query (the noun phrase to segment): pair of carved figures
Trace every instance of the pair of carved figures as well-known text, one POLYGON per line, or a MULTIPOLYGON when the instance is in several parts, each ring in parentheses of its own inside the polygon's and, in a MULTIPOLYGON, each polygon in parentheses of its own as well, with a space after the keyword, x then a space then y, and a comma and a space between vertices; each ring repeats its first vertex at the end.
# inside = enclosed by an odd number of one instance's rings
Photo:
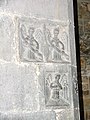
POLYGON ((42 60, 49 61, 62 61, 62 56, 64 56, 65 60, 68 60, 68 56, 69 58, 68 54, 65 53, 65 47, 63 43, 63 42, 60 41, 58 37, 59 33, 59 28, 54 28, 53 31, 53 37, 52 37, 49 29, 47 28, 46 27, 44 24, 43 29, 43 33, 40 29, 39 31, 38 29, 37 37, 35 36, 36 29, 34 27, 30 27, 28 30, 28 36, 26 32, 26 28, 23 24, 21 27, 22 46, 23 49, 22 54, 22 59, 26 60, 27 61, 44 61, 42 60), (39 40, 39 36, 43 36, 42 37, 43 44, 46 43, 45 45, 40 45, 40 41, 39 43, 37 39, 35 39, 38 37, 39 40), (42 47, 43 47, 44 51, 44 52, 43 54, 42 50, 39 49, 42 47))

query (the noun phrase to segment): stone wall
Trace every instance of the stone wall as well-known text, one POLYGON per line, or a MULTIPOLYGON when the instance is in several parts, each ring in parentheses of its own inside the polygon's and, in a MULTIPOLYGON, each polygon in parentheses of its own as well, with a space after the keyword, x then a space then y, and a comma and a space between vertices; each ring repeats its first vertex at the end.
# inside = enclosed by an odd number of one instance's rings
POLYGON ((37 120, 41 119, 46 120, 79 120, 79 110, 77 76, 76 56, 75 51, 74 23, 73 22, 73 5, 72 0, 42 0, 0 0, 0 44, 1 42, 0 49, 0 112, 1 112, 0 116, 0 120, 16 120, 20 119, 25 120, 25 119, 30 120, 37 120))
POLYGON ((81 63, 81 68, 82 80, 83 92, 84 108, 85 116, 85 120, 89 120, 90 118, 90 0, 79 0, 78 3, 78 15, 79 27, 79 31, 80 47, 81 63))

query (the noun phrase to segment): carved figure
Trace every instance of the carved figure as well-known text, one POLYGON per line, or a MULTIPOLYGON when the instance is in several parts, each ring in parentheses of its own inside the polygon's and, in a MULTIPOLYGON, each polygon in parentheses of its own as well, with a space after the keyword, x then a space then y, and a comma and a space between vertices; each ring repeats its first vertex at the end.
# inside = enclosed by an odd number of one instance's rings
POLYGON ((64 74, 56 73, 58 74, 55 74, 51 75, 53 74, 48 74, 47 78, 46 79, 46 102, 47 104, 46 105, 56 106, 59 105, 57 106, 62 105, 67 105, 65 106, 69 105, 69 86, 67 80, 67 76, 64 74), (52 79, 54 76, 54 80, 52 79))
POLYGON ((49 30, 49 29, 46 28, 45 30, 46 36, 46 40, 48 44, 49 48, 49 52, 48 59, 49 60, 55 61, 62 60, 62 56, 64 56, 66 57, 67 60, 69 56, 65 53, 65 51, 64 44, 60 41, 58 37, 59 33, 59 28, 55 28, 53 31, 54 37, 52 38, 51 34, 49 30))
POLYGON ((55 76, 55 80, 52 82, 51 82, 50 86, 51 90, 51 94, 50 98, 55 100, 59 100, 59 92, 62 88, 62 87, 59 81, 60 79, 60 74, 58 74, 55 76))
POLYGON ((22 45, 24 50, 23 51, 23 58, 26 60, 30 61, 31 60, 42 61, 43 60, 43 56, 42 55, 39 51, 39 44, 35 38, 34 37, 35 28, 34 27, 30 27, 28 31, 29 35, 24 35, 26 34, 25 31, 25 27, 23 24, 21 27, 21 34, 23 41, 22 40, 22 45))

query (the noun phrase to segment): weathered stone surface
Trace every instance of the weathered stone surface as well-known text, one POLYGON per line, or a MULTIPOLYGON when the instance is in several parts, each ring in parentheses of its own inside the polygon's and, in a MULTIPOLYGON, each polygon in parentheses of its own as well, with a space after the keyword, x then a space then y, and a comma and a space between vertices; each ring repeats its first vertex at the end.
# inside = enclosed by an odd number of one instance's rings
POLYGON ((75 108, 74 111, 74 119, 76 120, 80 120, 80 112, 79 108, 75 108))
POLYGON ((13 22, 11 17, 10 16, 0 15, 0 46, 1 44, 0 51, 0 59, 3 60, 7 61, 11 61, 14 54, 14 47, 13 49, 14 45, 13 47, 14 41, 14 34, 15 30, 13 22))
POLYGON ((74 117, 74 113, 73 109, 67 109, 63 110, 63 108, 61 111, 57 112, 56 116, 57 114, 57 120, 74 120, 72 119, 76 120, 80 120, 79 119, 75 119, 74 117))
POLYGON ((76 92, 76 81, 74 82, 72 81, 76 80, 71 66, 76 66, 75 45, 74 37, 73 14, 72 0, 48 0, 22 0, 6 0, 1 0, 0 3, 0 26, 1 24, 0 31, 0 40, 1 44, 0 55, 0 96, 0 119, 3 120, 44 120, 74 120, 74 110, 77 106, 72 99, 74 99, 73 92, 76 92))
POLYGON ((0 120, 41 120, 39 119, 44 120, 56 120, 55 112, 51 111, 45 111, 41 112, 36 112, 22 113, 16 113, 12 114, 14 113, 5 114, 1 114, 0 116, 0 120))
POLYGON ((19 24, 18 28, 19 30, 19 39, 20 53, 20 57, 22 61, 26 61, 31 62, 31 61, 36 62, 57 62, 66 63, 70 63, 70 40, 68 35, 69 27, 69 23, 67 22, 54 21, 45 19, 29 18, 25 18, 25 17, 20 19, 18 18, 17 17, 19 24))
POLYGON ((5 4, 5 0, 0 0, 0 7, 4 5, 5 4))
POLYGON ((74 35, 75 37, 75 35, 73 27, 74 27, 74 24, 71 22, 69 26, 69 37, 70 43, 71 57, 71 65, 76 66, 76 54, 72 54, 76 52, 75 39, 74 35))
POLYGON ((29 15, 45 18, 58 19, 67 21, 68 19, 68 7, 67 0, 63 1, 64 0, 57 0, 59 1, 53 0, 48 1, 46 0, 47 1, 41 0, 43 1, 39 0, 35 1, 31 0, 25 1, 27 0, 23 0, 23 2, 22 4, 22 0, 7 0, 7 4, 4 10, 7 10, 8 12, 15 13, 21 15, 31 16, 29 15))
POLYGON ((47 65, 40 68, 40 72, 38 80, 39 80, 39 86, 38 84, 40 92, 39 91, 39 96, 40 104, 39 102, 40 106, 40 109, 44 109, 43 105, 44 106, 46 106, 48 108, 57 108, 55 109, 59 108, 59 109, 63 108, 70 107, 72 102, 71 101, 72 97, 71 92, 72 88, 71 83, 72 82, 70 76, 70 67, 67 65, 53 65, 52 67, 52 63, 51 65, 47 65))
POLYGON ((72 71, 71 69, 72 73, 72 80, 73 88, 72 86, 73 90, 73 105, 74 109, 79 108, 79 97, 78 93, 79 93, 78 89, 78 85, 77 72, 77 67, 72 67, 72 71))
POLYGON ((38 98, 37 81, 37 77, 34 76, 36 76, 35 67, 32 65, 28 65, 28 66, 23 64, 23 65, 18 64, 20 65, 12 64, 0 64, 0 73, 3 73, 1 74, 0 75, 0 111, 9 111, 13 110, 11 111, 18 110, 31 110, 29 111, 37 110, 38 108, 38 98))

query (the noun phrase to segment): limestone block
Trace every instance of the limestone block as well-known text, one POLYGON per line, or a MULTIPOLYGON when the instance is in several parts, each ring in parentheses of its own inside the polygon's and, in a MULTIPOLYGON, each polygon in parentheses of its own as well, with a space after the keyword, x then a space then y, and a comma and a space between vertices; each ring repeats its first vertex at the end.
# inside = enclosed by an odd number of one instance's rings
MULTIPOLYGON (((58 19, 67 21, 68 19, 68 5, 67 0, 57 0, 59 1, 53 0, 48 0, 50 1, 46 0, 41 0, 43 1, 39 0, 33 0, 35 1, 31 0, 27 0, 29 1, 23 0, 23 3, 22 0, 7 0, 7 5, 6 5, 4 10, 10 12, 10 13, 14 13, 16 14, 30 16, 30 15, 39 17, 46 18, 58 19)), ((2 8, 3 10, 3 7, 2 8)))
POLYGON ((11 61, 14 54, 13 42, 15 41, 13 41, 14 37, 15 30, 14 25, 12 19, 10 16, 0 15, 0 60, 9 61, 11 61))
POLYGON ((42 112, 35 112, 21 113, 16 113, 2 114, 0 115, 0 119, 3 120, 41 120, 39 119, 44 120, 56 120, 56 117, 55 112, 51 111, 44 111, 42 112))
MULTIPOLYGON (((71 23, 74 24, 74 16, 73 13, 74 15, 73 5, 73 1, 72 0, 68 0, 68 18, 71 23)), ((71 30, 71 32, 72 32, 72 31, 71 30)), ((73 36, 73 35, 72 34, 72 36, 73 36)))
POLYGON ((80 120, 80 112, 79 108, 75 108, 74 111, 74 119, 76 120, 80 120))
POLYGON ((72 105, 72 97, 71 93, 72 87, 71 83, 72 81, 70 77, 70 67, 67 65, 53 65, 53 66, 49 64, 48 64, 43 67, 39 68, 40 69, 40 73, 38 79, 39 83, 38 81, 38 87, 40 91, 39 94, 39 99, 40 109, 50 108, 59 109, 66 108, 70 108, 72 105))
POLYGON ((74 110, 72 109, 64 109, 66 110, 63 109, 55 114, 58 116, 56 116, 57 120, 80 120, 78 119, 74 119, 74 110))
POLYGON ((70 46, 69 31, 69 23, 67 22, 62 22, 58 20, 59 21, 44 19, 39 19, 31 17, 32 18, 25 17, 21 17, 23 18, 17 18, 17 22, 19 22, 18 28, 19 34, 18 33, 19 39, 19 53, 21 61, 26 62, 51 62, 55 63, 56 62, 65 63, 69 63, 71 62, 70 51, 70 46))
POLYGON ((37 83, 37 79, 35 70, 35 66, 31 65, 27 66, 28 65, 19 65, 13 64, 9 63, 11 64, 1 64, 0 67, 0 74, 1 72, 0 77, 0 111, 9 111, 24 110, 28 110, 26 111, 31 110, 29 111, 37 110, 38 108, 38 94, 37 83))
POLYGON ((76 74, 71 66, 76 66, 76 56, 74 35, 73 14, 73 9, 72 0, 14 0, 0 0, 0 16, 1 14, 0 21, 0 41, 1 45, 0 50, 0 105, 0 119, 3 120, 76 120, 80 119, 75 117, 78 112, 77 109, 78 105, 76 102, 78 102, 76 75, 76 74), (75 102, 74 101, 75 98, 75 102))
POLYGON ((78 85, 77 72, 77 67, 72 67, 72 78, 73 90, 73 94, 72 92, 73 96, 73 103, 74 109, 79 108, 79 96, 78 85))
POLYGON ((76 49, 75 36, 74 30, 73 27, 74 29, 74 24, 71 22, 69 25, 69 36, 70 44, 71 58, 71 64, 75 66, 77 66, 76 63, 76 54, 73 53, 76 53, 76 49))

